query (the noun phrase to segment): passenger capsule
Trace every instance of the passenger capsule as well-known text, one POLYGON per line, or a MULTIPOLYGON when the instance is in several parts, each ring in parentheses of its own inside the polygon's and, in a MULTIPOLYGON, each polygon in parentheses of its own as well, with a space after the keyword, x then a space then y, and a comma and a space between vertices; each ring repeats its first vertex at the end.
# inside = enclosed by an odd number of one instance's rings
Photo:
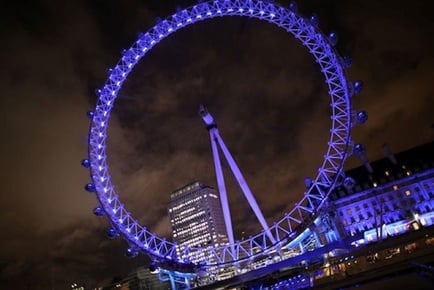
POLYGON ((111 227, 108 231, 107 229, 107 237, 111 239, 114 239, 118 237, 119 235, 118 231, 116 229, 112 228, 111 227))
POLYGON ((104 211, 101 207, 95 207, 93 210, 94 215, 98 216, 102 216, 106 213, 104 211))
POLYGON ((94 184, 93 183, 89 183, 85 185, 85 190, 89 192, 96 192, 96 189, 94 184))
POLYGON ((338 40, 338 36, 336 32, 331 32, 328 36, 328 38, 330 42, 331 45, 335 46, 337 44, 338 40))
POLYGON ((346 177, 344 180, 343 184, 346 189, 349 190, 353 188, 355 184, 355 180, 351 177, 346 177))
POLYGON ((81 161, 81 165, 86 168, 89 168, 91 164, 89 160, 88 159, 84 159, 81 161))
POLYGON ((129 247, 131 248, 129 248, 125 251, 125 255, 130 258, 133 258, 138 256, 138 251, 136 249, 129 247))
POLYGON ((92 111, 88 111, 86 114, 89 119, 93 119, 94 116, 94 112, 92 111))
POLYGON ((358 143, 354 145, 353 152, 356 156, 361 156, 365 154, 365 148, 362 144, 358 143))
POLYGON ((343 60, 343 65, 344 63, 345 68, 347 68, 351 67, 352 64, 352 60, 351 56, 347 55, 345 56, 344 56, 342 60, 343 60))
POLYGON ((298 12, 298 8, 296 3, 295 2, 291 2, 289 5, 289 10, 292 12, 296 13, 298 12))
POLYGON ((366 123, 366 122, 368 119, 368 115, 366 111, 362 110, 362 111, 357 112, 356 117, 356 121, 358 124, 362 124, 366 123))
POLYGON ((310 177, 305 177, 304 182, 305 182, 305 186, 308 190, 311 186, 313 181, 312 180, 310 177))
POLYGON ((316 14, 312 14, 309 19, 311 24, 316 27, 319 25, 319 20, 317 15, 316 14))
POLYGON ((354 93, 354 94, 358 94, 362 92, 363 88, 363 82, 361 81, 355 81, 353 85, 354 93))

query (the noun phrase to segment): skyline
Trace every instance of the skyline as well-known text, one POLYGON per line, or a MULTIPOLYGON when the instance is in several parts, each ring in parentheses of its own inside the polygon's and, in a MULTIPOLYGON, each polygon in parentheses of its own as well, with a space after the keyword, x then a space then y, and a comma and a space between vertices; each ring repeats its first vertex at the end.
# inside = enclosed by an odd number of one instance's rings
MULTIPOLYGON (((135 216, 161 234, 169 234, 163 196, 185 184, 199 178, 216 188, 209 138, 197 112, 203 100, 215 117, 221 133, 268 218, 280 216, 302 193, 304 176, 314 173, 327 139, 327 97, 320 74, 309 54, 288 35, 267 24, 246 19, 222 18, 195 25, 171 36, 144 58, 125 84, 110 121, 108 145, 110 170, 122 195, 122 200, 135 216), (274 182, 267 199, 262 192, 269 190, 269 180, 274 182), (313 160, 295 158, 313 155, 313 160), (190 170, 184 170, 184 164, 193 164, 190 170)), ((87 112, 94 107, 96 99, 94 91, 104 83, 107 69, 115 65, 123 48, 128 48, 136 38, 136 33, 151 28, 157 16, 164 18, 191 1, 170 1, 87 3, 83 1, 53 4, 37 0, 23 9, 17 4, 7 4, 4 28, 7 46, 2 47, 2 134, 9 137, 1 144, 5 157, 2 165, 1 230, 9 235, 3 241, 0 284, 19 283, 24 272, 36 281, 43 278, 40 289, 52 282, 57 286, 69 279, 79 282, 108 278, 143 262, 143 258, 128 261, 123 255, 126 243, 122 241, 109 241, 104 234, 109 222, 93 217, 92 210, 97 204, 96 198, 82 189, 89 180, 86 170, 80 166, 81 159, 86 158, 87 112), (51 271, 54 277, 37 277, 51 271)), ((388 142, 394 153, 433 140, 432 117, 434 90, 431 84, 433 73, 434 24, 429 14, 431 2, 423 1, 407 6, 398 2, 370 3, 359 1, 337 5, 337 1, 299 1, 299 8, 307 17, 312 10, 318 14, 323 31, 337 30, 339 36, 338 51, 352 55, 353 65, 349 70, 351 80, 363 80, 365 91, 353 98, 353 109, 367 111, 370 116, 366 125, 354 128, 353 139, 367 146, 368 159, 375 160, 382 156, 381 144, 388 142)), ((234 219, 238 225, 248 216, 248 211, 235 191, 229 197, 240 206, 234 219)), ((360 161, 352 157, 348 166, 361 165, 360 161)))

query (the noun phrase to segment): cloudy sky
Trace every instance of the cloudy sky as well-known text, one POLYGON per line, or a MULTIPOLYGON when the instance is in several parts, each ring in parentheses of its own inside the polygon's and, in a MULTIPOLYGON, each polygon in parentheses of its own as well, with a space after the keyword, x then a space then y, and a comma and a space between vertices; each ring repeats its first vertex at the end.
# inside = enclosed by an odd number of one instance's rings
MULTIPOLYGON (((197 113, 200 104, 206 104, 218 123, 221 135, 237 161, 269 222, 281 217, 300 197, 303 191, 303 177, 314 175, 326 148, 329 124, 329 101, 323 79, 313 59, 303 47, 289 35, 269 24, 242 18, 221 18, 191 26, 167 38, 146 56, 129 77, 120 93, 110 121, 108 145, 110 171, 122 200, 135 217, 161 236, 171 236, 165 208, 171 191, 197 179, 216 186, 208 133, 197 113)), ((123 256, 125 244, 122 240, 110 241, 105 238, 108 221, 93 216, 92 210, 97 204, 96 198, 82 189, 90 178, 79 162, 86 157, 88 120, 85 115, 96 104, 95 90, 104 84, 108 69, 117 63, 123 50, 135 41, 138 32, 144 32, 155 24, 158 17, 163 18, 193 1, 83 1, 65 1, 27 0, 17 4, 11 0, 1 11, 1 85, 0 110, 3 159, 1 163, 0 228, 2 235, 0 253, 0 289, 65 289, 74 281, 93 286, 125 273, 146 262, 144 258, 129 260, 123 256)), ((368 110, 369 123, 353 130, 354 139, 366 145, 368 158, 374 160, 382 156, 381 145, 386 142, 396 152, 433 140, 434 79, 434 24, 431 1, 362 1, 312 0, 299 2, 299 8, 306 15, 316 12, 324 31, 336 30, 339 35, 338 51, 352 56, 353 64, 348 73, 351 80, 363 79, 365 90, 353 99, 354 108, 368 110)), ((236 233, 255 231, 256 226, 250 210, 241 193, 233 184, 233 177, 226 171, 236 233)), ((350 158, 347 168, 359 165, 358 159, 350 158)), ((286 6, 290 1, 278 1, 286 6)))

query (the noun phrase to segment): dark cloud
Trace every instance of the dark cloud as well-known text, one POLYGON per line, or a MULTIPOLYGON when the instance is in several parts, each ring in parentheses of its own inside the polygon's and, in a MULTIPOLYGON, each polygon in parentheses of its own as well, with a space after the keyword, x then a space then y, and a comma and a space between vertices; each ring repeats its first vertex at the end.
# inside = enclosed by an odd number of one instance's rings
MULTIPOLYGON (((325 84, 314 60, 300 44, 285 33, 269 24, 250 19, 224 18, 198 24, 187 28, 164 40, 142 60, 125 83, 120 93, 110 121, 108 145, 110 171, 123 202, 141 222, 160 235, 171 236, 166 210, 170 192, 196 178, 216 186, 208 133, 197 113, 199 104, 205 103, 216 119, 222 136, 239 165, 269 222, 277 220, 299 200, 303 192, 303 177, 314 175, 326 148, 330 118, 325 84)), ((95 285, 145 263, 147 259, 128 260, 122 255, 127 243, 121 240, 110 241, 105 238, 106 220, 93 218, 91 211, 97 203, 95 197, 84 192, 83 185, 88 182, 88 173, 78 165, 85 156, 88 123, 84 113, 95 105, 94 90, 103 85, 107 69, 116 65, 122 49, 131 45, 139 31, 145 31, 154 24, 157 16, 169 15, 180 5, 191 4, 193 1, 82 1, 51 3, 47 1, 12 2, 2 9, 3 37, 0 72, 2 92, 0 107, 3 159, 1 165, 0 230, 5 233, 0 251, 0 288, 27 289, 63 289, 75 280, 95 285)), ((324 31, 337 30, 340 37, 339 50, 353 55, 354 63, 349 72, 351 78, 365 81, 365 92, 353 98, 354 108, 369 111, 369 121, 365 126, 353 128, 354 139, 367 145, 369 159, 381 158, 381 144, 388 141, 395 152, 432 140, 434 90, 432 85, 434 60, 432 6, 431 1, 419 1, 409 5, 393 1, 312 1, 299 2, 300 10, 318 13, 324 31)), ((230 173, 225 170, 237 235, 254 233, 258 228, 248 205, 230 173)), ((356 158, 350 158, 348 167, 360 163, 356 158)))

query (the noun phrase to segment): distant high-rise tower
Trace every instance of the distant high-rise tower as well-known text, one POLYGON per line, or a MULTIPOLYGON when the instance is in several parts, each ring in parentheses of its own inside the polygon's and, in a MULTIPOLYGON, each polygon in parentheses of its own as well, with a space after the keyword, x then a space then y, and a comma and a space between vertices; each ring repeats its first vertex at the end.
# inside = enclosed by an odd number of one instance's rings
POLYGON ((199 181, 196 181, 174 191, 171 195, 171 199, 168 208, 174 241, 178 243, 177 252, 178 257, 192 259, 193 262, 198 262, 204 259, 207 251, 202 251, 201 256, 190 257, 188 249, 195 246, 199 246, 204 247, 213 245, 217 246, 228 243, 223 214, 220 201, 217 190, 214 189, 199 181))

